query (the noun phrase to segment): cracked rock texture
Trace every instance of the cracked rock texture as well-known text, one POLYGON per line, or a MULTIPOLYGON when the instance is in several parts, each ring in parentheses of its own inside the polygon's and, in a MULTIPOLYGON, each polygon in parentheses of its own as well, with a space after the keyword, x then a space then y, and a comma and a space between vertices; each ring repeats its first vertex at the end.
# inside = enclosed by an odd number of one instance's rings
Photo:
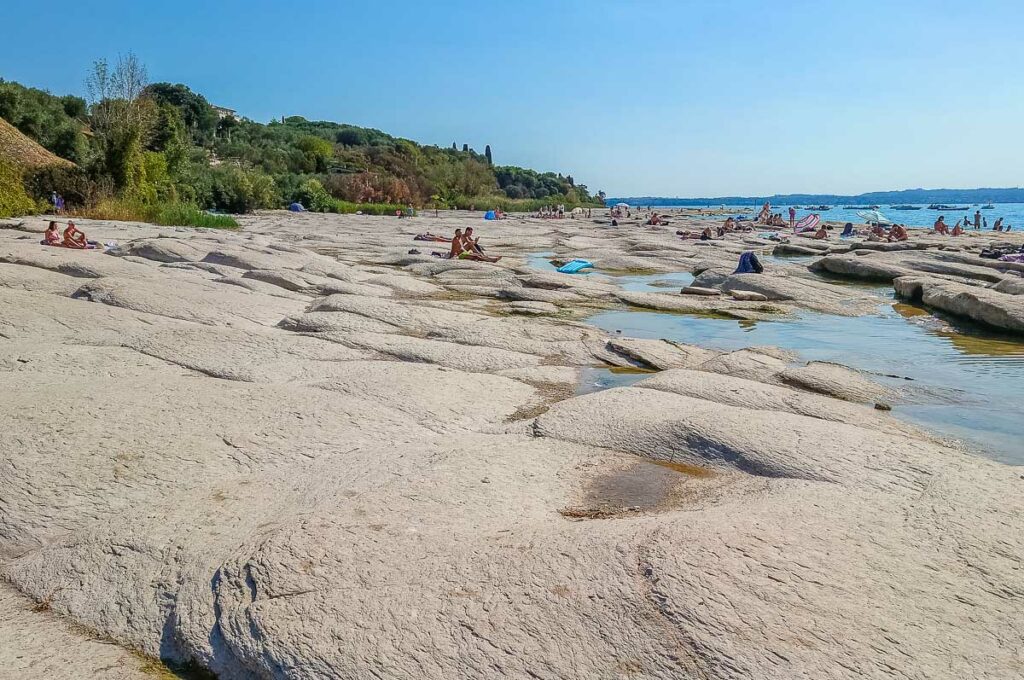
MULTIPOLYGON (((1024 675, 1024 482, 1020 470, 977 457, 872 408, 874 400, 899 398, 864 375, 833 363, 801 365, 773 347, 723 352, 669 342, 609 336, 579 321, 592 312, 629 305, 757 318, 808 309, 852 314, 879 304, 874 292, 817 279, 804 264, 778 264, 778 277, 728 276, 748 236, 707 243, 679 242, 670 229, 608 228, 588 221, 512 219, 498 224, 455 214, 413 220, 274 212, 242 218, 243 231, 220 232, 81 220, 90 238, 120 243, 109 254, 39 247, 36 219, 0 232, 0 574, 0 676, 140 678, 146 655, 205 667, 223 678, 808 678, 1015 678, 1024 675), (607 270, 724 272, 714 285, 764 295, 768 303, 622 290, 611 275, 570 276, 530 269, 525 256, 543 251, 586 258, 607 270), (502 259, 496 266, 407 254, 418 231, 445 233, 469 224, 502 259), (663 371, 627 387, 574 397, 582 368, 594 366, 644 367, 663 371)), ((828 272, 892 281, 940 307, 974 295, 981 302, 1011 298, 1015 272, 976 263, 971 255, 807 243, 828 272)))

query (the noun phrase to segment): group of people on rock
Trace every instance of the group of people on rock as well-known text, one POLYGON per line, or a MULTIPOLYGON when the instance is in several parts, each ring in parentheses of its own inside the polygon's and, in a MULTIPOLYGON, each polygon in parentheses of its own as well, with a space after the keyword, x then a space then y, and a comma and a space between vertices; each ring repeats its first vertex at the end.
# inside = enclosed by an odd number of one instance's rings
POLYGON ((99 246, 98 242, 88 240, 83 232, 71 221, 68 222, 66 227, 62 232, 55 221, 50 221, 41 244, 47 246, 62 247, 74 249, 93 249, 99 246))
POLYGON ((562 203, 556 206, 545 206, 539 209, 535 217, 543 219, 561 219, 565 217, 565 207, 562 203))
MULTIPOLYGON (((961 236, 972 224, 970 219, 958 220, 952 229, 946 224, 944 216, 939 216, 933 225, 933 233, 950 236, 961 236)), ((995 221, 992 231, 1007 232, 1012 229, 1012 225, 1004 225, 1004 218, 1000 217, 995 221)), ((981 216, 980 211, 976 211, 973 223, 974 230, 981 230, 983 218, 981 216)), ((987 229, 987 220, 984 220, 985 225, 987 229)))
POLYGON ((500 256, 492 257, 485 254, 483 249, 479 243, 479 237, 473 238, 473 227, 467 227, 464 232, 462 229, 456 229, 451 240, 451 247, 447 257, 450 259, 463 259, 493 263, 501 260, 500 256))
MULTIPOLYGON (((435 251, 433 256, 449 259, 463 259, 493 263, 501 260, 500 256, 492 257, 485 254, 479 243, 479 237, 474 237, 472 226, 465 229, 456 229, 452 238, 448 238, 427 232, 415 236, 413 240, 420 241, 451 243, 451 247, 447 254, 435 251)), ((417 251, 409 251, 412 253, 417 251)))
MULTIPOLYGON (((786 227, 787 225, 782 216, 782 213, 772 213, 770 202, 765 202, 762 207, 755 221, 757 224, 775 227, 786 227)), ((789 210, 789 226, 792 227, 795 222, 795 209, 791 207, 789 210)))

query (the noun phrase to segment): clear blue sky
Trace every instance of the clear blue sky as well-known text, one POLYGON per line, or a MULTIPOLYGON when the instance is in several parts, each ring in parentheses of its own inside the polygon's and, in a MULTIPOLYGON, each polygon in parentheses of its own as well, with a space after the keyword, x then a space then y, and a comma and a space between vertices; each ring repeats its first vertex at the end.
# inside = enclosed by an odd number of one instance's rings
POLYGON ((684 196, 810 192, 850 193, 888 189, 1022 185, 1024 148, 1024 1, 804 1, 732 0, 692 2, 664 0, 368 1, 269 2, 265 1, 84 2, 4 0, 0 76, 60 93, 81 93, 89 62, 132 50, 147 64, 152 81, 184 82, 216 103, 261 121, 285 114, 371 126, 425 143, 491 145, 497 162, 561 171, 610 194, 684 196))

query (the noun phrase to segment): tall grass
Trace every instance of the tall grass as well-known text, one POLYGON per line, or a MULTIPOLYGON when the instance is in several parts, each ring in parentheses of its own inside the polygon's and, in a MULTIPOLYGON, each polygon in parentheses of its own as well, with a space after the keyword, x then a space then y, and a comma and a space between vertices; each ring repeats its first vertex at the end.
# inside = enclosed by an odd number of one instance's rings
POLYGON ((379 203, 354 203, 337 199, 332 199, 326 207, 326 212, 342 214, 354 214, 360 212, 365 215, 395 215, 396 211, 405 212, 408 207, 399 204, 379 203))
POLYGON ((472 207, 476 210, 482 211, 500 209, 505 212, 538 212, 542 207, 564 205, 567 211, 577 207, 588 207, 595 208, 604 206, 597 203, 584 203, 558 195, 535 199, 512 199, 502 196, 493 196, 459 197, 451 207, 464 210, 472 207))
POLYGON ((226 215, 212 215, 188 203, 146 203, 125 199, 109 198, 101 200, 94 205, 77 212, 83 217, 104 220, 131 221, 147 222, 163 226, 181 226, 223 229, 233 229, 238 227, 238 223, 233 217, 226 215))

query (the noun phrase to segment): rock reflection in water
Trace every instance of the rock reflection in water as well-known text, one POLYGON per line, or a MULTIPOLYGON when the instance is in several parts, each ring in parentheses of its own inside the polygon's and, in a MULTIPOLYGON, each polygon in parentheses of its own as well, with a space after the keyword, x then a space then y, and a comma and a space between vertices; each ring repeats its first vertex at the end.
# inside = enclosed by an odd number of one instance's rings
POLYGON ((728 350, 760 345, 771 345, 796 352, 802 361, 833 361, 877 374, 880 382, 892 382, 897 375, 914 381, 898 380, 901 388, 912 386, 910 403, 895 404, 894 413, 945 435, 967 441, 972 448, 1003 462, 1024 466, 1024 405, 1020 398, 1020 385, 1024 383, 1024 343, 1014 337, 992 333, 976 326, 935 317, 927 311, 909 304, 886 304, 874 316, 842 317, 810 313, 779 321, 745 321, 651 312, 605 312, 592 317, 587 322, 610 332, 638 338, 659 338, 728 350))

